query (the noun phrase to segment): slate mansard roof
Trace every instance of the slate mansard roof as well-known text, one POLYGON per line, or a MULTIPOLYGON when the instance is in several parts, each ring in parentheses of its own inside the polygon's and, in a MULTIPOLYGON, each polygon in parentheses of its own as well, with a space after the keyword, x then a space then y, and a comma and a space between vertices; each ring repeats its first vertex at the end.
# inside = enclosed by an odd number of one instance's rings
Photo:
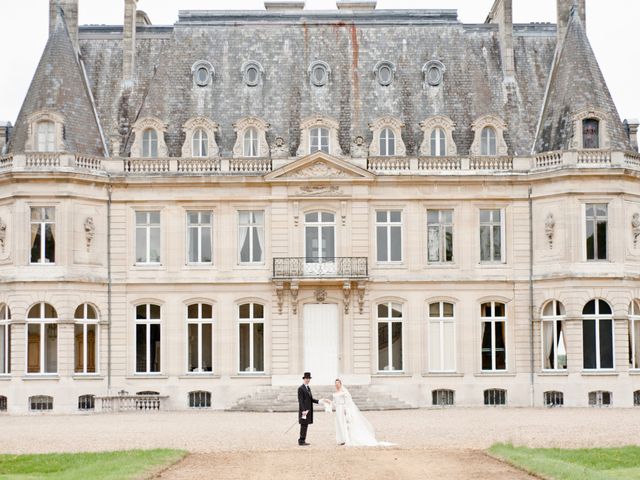
MULTIPOLYGON (((80 99, 68 106, 68 123, 75 115, 85 128, 81 141, 75 128, 67 129, 68 143, 75 141, 78 149, 90 154, 101 154, 101 139, 118 136, 125 155, 129 152, 133 138, 130 127, 140 118, 154 116, 167 124, 166 141, 170 156, 180 156, 185 134, 182 128, 188 119, 203 115, 220 124, 217 140, 223 156, 230 156, 236 139, 232 125, 242 117, 257 116, 269 122, 268 142, 283 136, 293 157, 300 143, 300 124, 303 119, 317 114, 338 119, 340 146, 347 154, 356 135, 372 140, 369 124, 381 116, 392 115, 404 121, 403 135, 408 155, 417 155, 423 134, 418 124, 432 115, 449 116, 456 124, 454 136, 459 154, 467 154, 473 140, 472 122, 483 115, 494 114, 507 123, 505 138, 511 155, 528 155, 532 152, 567 148, 565 127, 572 121, 561 116, 592 106, 611 115, 612 148, 629 149, 628 141, 583 29, 572 20, 564 47, 556 58, 556 25, 547 24, 514 25, 515 78, 504 78, 498 24, 460 24, 455 10, 379 10, 367 12, 255 12, 181 11, 175 26, 137 26, 135 80, 131 88, 122 82, 122 26, 86 26, 80 28, 79 49, 91 95, 83 96, 71 64, 51 70, 41 65, 54 49, 66 43, 55 36, 50 39, 15 128, 12 144, 13 151, 20 151, 26 137, 25 119, 35 108, 45 106, 52 94, 58 104, 62 98, 40 77, 73 76, 72 84, 80 99), (443 83, 438 87, 424 86, 422 69, 426 62, 436 59, 446 66, 443 83), (331 66, 331 79, 325 87, 311 86, 307 68, 318 59, 331 66), (209 86, 199 87, 193 82, 191 67, 200 60, 212 63, 216 77, 209 86), (243 83, 241 68, 246 61, 258 61, 264 69, 263 82, 255 88, 243 83), (374 66, 381 61, 391 61, 396 67, 395 81, 389 86, 380 86, 373 74, 374 66), (595 89, 581 88, 580 95, 573 95, 569 87, 585 75, 595 82, 595 89), (96 110, 100 129, 85 118, 96 110)), ((69 38, 65 28, 58 33, 69 38)))

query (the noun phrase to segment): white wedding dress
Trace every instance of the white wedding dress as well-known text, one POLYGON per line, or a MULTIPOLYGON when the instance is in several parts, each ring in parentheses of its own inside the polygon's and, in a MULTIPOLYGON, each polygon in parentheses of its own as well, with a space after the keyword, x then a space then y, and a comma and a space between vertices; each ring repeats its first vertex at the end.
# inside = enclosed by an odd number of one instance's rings
POLYGON ((372 426, 363 415, 357 406, 353 401, 351 395, 344 386, 342 389, 333 393, 333 404, 335 408, 336 442, 348 446, 390 446, 391 444, 384 442, 378 442, 375 437, 375 432, 372 426))

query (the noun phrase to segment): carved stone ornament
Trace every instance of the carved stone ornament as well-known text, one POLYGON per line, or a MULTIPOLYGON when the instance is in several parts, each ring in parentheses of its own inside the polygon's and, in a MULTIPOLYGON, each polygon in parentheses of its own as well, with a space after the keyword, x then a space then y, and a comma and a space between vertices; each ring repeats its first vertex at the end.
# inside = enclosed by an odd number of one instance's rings
POLYGON ((318 161, 302 169, 295 172, 290 175, 291 178, 343 178, 348 177, 346 173, 322 161, 318 161))
POLYGON ((318 303, 323 303, 326 301, 327 295, 327 290, 322 288, 319 288, 315 290, 315 294, 316 300, 318 303))
POLYGON ((271 148, 271 158, 287 158, 289 155, 288 147, 283 137, 276 137, 273 144, 271 148))
POLYGON ((354 140, 351 146, 351 156, 354 158, 366 158, 368 155, 368 149, 366 145, 365 140, 363 136, 357 136, 354 140))
POLYGON ((298 310, 298 300, 299 286, 297 282, 292 282, 290 286, 291 304, 292 308, 292 312, 295 316, 296 315, 298 310))
POLYGON ((2 252, 4 252, 7 230, 7 226, 5 222, 0 218, 0 248, 2 252))
POLYGON ((89 251, 93 240, 95 235, 95 226, 94 222, 93 217, 87 217, 84 223, 84 228, 85 232, 86 242, 87 251, 89 251))
POLYGON ((350 282, 344 282, 343 287, 344 307, 344 311, 345 315, 349 314, 350 305, 351 301, 351 286, 350 282))
POLYGON ((553 244, 555 229, 555 219, 553 213, 549 213, 545 220, 545 234, 547 238, 549 249, 553 249, 553 244))
POLYGON ((633 214, 631 223, 632 225, 632 231, 634 244, 634 248, 637 248, 638 246, 639 241, 640 237, 640 213, 637 212, 633 214))
POLYGON ((364 310, 365 292, 365 285, 363 282, 359 282, 357 285, 358 302, 359 312, 362 316, 364 310))
POLYGON ((305 185, 305 186, 300 187, 299 195, 314 196, 338 195, 342 193, 340 187, 336 185, 305 185))
POLYGON ((277 282, 276 285, 276 291, 278 310, 279 314, 282 314, 283 310, 284 296, 284 286, 282 282, 277 282))

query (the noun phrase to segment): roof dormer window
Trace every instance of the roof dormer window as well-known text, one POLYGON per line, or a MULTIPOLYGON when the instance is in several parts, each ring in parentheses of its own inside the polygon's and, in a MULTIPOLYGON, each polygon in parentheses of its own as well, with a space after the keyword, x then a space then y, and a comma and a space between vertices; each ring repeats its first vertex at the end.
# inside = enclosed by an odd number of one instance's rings
POLYGON ((481 117, 472 123, 472 129, 474 133, 474 139, 470 149, 470 154, 474 156, 508 156, 508 147, 504 138, 504 134, 507 126, 502 119, 493 115, 486 115, 481 117))
POLYGON ((130 157, 134 158, 161 158, 168 157, 168 152, 164 137, 167 126, 160 119, 153 117, 145 117, 140 119, 134 124, 132 128, 134 136, 134 141, 131 147, 130 157))
POLYGON ((600 148, 599 141, 599 120, 594 118, 587 118, 582 121, 582 132, 583 148, 588 149, 596 149, 600 148))
POLYGON ((369 125, 370 128, 373 133, 373 139, 370 145, 369 150, 370 156, 404 156, 406 152, 406 148, 402 138, 402 129, 405 125, 402 121, 394 117, 386 116, 378 119, 369 125))
POLYGON ((28 131, 28 137, 24 148, 28 152, 35 152, 50 153, 65 151, 64 138, 64 121, 62 116, 56 113, 49 111, 39 111, 30 116, 27 120, 29 126, 28 131))
POLYGON ((158 156, 158 142, 157 133, 154 129, 148 128, 143 131, 142 157, 147 158, 154 158, 158 156))
POLYGON ((315 61, 309 66, 309 71, 310 80, 313 86, 320 87, 325 86, 328 82, 330 77, 331 71, 330 67, 326 62, 320 61, 315 61))
POLYGON ((496 133, 494 127, 489 126, 482 128, 481 139, 481 148, 480 155, 485 156, 496 156, 496 133))
POLYGON ((334 119, 327 117, 310 117, 302 121, 301 126, 301 130, 300 143, 297 152, 297 156, 312 154, 318 152, 323 152, 335 156, 343 156, 339 141, 339 123, 334 119))
POLYGON ((593 109, 589 109, 576 114, 573 118, 574 133, 571 145, 571 149, 609 149, 611 145, 608 129, 609 116, 605 113, 601 111, 593 109))
POLYGON ((269 146, 266 139, 266 134, 270 127, 269 123, 257 117, 246 117, 236 122, 233 126, 237 134, 236 142, 233 151, 234 158, 244 158, 269 157, 269 146))
POLYGON ((41 121, 36 124, 36 150, 39 152, 53 152, 56 150, 55 139, 55 125, 53 121, 44 120, 46 121, 41 121))

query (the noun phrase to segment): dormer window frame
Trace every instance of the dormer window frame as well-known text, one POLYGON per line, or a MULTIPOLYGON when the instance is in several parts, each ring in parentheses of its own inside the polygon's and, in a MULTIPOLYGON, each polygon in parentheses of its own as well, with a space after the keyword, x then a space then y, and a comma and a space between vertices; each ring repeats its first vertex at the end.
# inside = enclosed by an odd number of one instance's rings
POLYGON ((267 132, 270 128, 270 124, 261 118, 252 116, 243 118, 232 125, 236 134, 236 142, 233 149, 233 158, 269 158, 270 154, 270 149, 266 137, 267 132), (248 156, 245 147, 245 136, 252 128, 257 134, 257 155, 248 156))
POLYGON ((301 123, 300 128, 301 129, 300 142, 297 152, 298 157, 312 154, 322 150, 311 151, 312 145, 311 136, 313 128, 324 128, 328 130, 328 154, 337 157, 344 156, 339 143, 339 122, 331 117, 317 116, 305 118, 301 123))
POLYGON ((326 86, 330 81, 332 72, 330 67, 328 63, 324 61, 320 60, 316 60, 309 65, 308 72, 309 78, 311 85, 320 88, 326 86), (317 77, 316 72, 321 69, 323 73, 322 77, 317 77))
POLYGON ((574 132, 572 144, 572 149, 577 150, 606 150, 610 149, 610 139, 608 131, 608 115, 601 111, 594 109, 586 109, 575 115, 573 119, 574 127, 574 132), (585 147, 583 132, 584 124, 584 120, 596 120, 598 123, 598 147, 585 147))
POLYGON ((130 157, 133 158, 164 158, 168 157, 168 150, 165 141, 164 135, 167 129, 167 125, 159 119, 155 117, 145 117, 140 119, 134 124, 132 129, 134 136, 134 140, 131 148, 130 157), (144 143, 145 139, 145 132, 149 130, 155 131, 157 139, 157 156, 145 156, 145 147, 144 143))
POLYGON ((184 124, 183 129, 185 133, 185 138, 181 152, 182 158, 215 158, 219 156, 220 150, 216 141, 216 134, 219 129, 219 124, 206 117, 199 116, 190 119, 184 124), (202 131, 206 133, 207 137, 207 150, 206 155, 196 156, 193 148, 194 136, 198 131, 202 131))
POLYGON ((54 153, 59 153, 64 151, 64 119, 61 115, 54 112, 46 111, 41 111, 33 114, 27 119, 28 127, 28 136, 25 148, 25 152, 54 153), (47 140, 47 148, 41 148, 39 133, 39 128, 45 124, 53 125, 53 132, 47 133, 53 137, 47 140))
POLYGON ((215 69, 213 65, 209 62, 204 60, 199 60, 192 65, 191 72, 194 84, 199 87, 206 87, 212 84, 215 78, 215 69))
POLYGON ((385 156, 402 157, 406 155, 406 147, 402 137, 402 129, 406 126, 401 120, 396 117, 388 115, 379 118, 369 124, 370 129, 373 133, 373 139, 369 147, 369 155, 373 157, 385 156), (394 151, 393 155, 389 155, 388 146, 386 152, 381 149, 381 141, 383 132, 388 129, 393 133, 395 138, 394 151))
POLYGON ((494 115, 484 115, 472 123, 471 127, 474 134, 474 139, 470 149, 470 155, 480 157, 499 157, 508 156, 508 147, 504 138, 504 134, 508 125, 500 118, 494 115), (485 132, 485 128, 492 128, 495 134, 495 153, 483 149, 483 132, 485 132))
POLYGON ((397 68, 391 61, 384 60, 378 62, 375 66, 373 70, 374 77, 379 85, 385 87, 392 85, 395 79, 396 72, 397 68), (389 78, 384 78, 383 69, 388 69, 389 78))
POLYGON ((255 87, 261 85, 263 80, 264 74, 264 69, 260 63, 253 60, 249 60, 242 65, 241 70, 243 76, 243 80, 246 86, 251 87, 255 87), (251 71, 255 69, 255 79, 251 79, 251 71))
POLYGON ((428 157, 439 156, 441 157, 445 156, 450 157, 457 156, 457 147, 453 137, 453 133, 455 130, 455 124, 449 117, 443 116, 431 116, 419 124, 424 134, 422 143, 420 147, 420 154, 423 156, 430 156, 428 157), (434 155, 432 148, 432 134, 438 129, 443 131, 445 138, 444 142, 445 146, 445 150, 444 155, 434 155))

